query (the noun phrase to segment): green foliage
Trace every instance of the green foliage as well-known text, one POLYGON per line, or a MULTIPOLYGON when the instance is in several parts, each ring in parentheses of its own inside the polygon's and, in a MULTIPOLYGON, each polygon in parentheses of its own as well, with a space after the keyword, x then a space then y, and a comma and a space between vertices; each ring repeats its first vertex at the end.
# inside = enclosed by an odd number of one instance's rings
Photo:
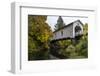
POLYGON ((66 47, 72 43, 71 40, 64 40, 62 41, 58 41, 59 46, 62 48, 66 47))
POLYGON ((32 60, 37 59, 35 60, 40 59, 47 59, 48 58, 49 44, 48 44, 50 40, 50 39, 52 36, 52 32, 50 27, 46 22, 47 16, 41 16, 29 15, 28 18, 28 56, 29 60, 32 60))
POLYGON ((86 22, 83 28, 83 32, 84 30, 83 34, 86 35, 88 32, 88 24, 86 22))
POLYGON ((57 21, 57 24, 55 26, 55 30, 56 30, 63 27, 64 25, 65 27, 65 25, 61 16, 60 15, 57 21))
POLYGON ((71 40, 72 39, 66 40, 64 40, 58 41, 57 45, 58 44, 60 48, 59 50, 59 54, 61 54, 65 56, 67 58, 87 58, 88 56, 88 24, 86 23, 83 27, 83 35, 78 38, 73 39, 71 40))

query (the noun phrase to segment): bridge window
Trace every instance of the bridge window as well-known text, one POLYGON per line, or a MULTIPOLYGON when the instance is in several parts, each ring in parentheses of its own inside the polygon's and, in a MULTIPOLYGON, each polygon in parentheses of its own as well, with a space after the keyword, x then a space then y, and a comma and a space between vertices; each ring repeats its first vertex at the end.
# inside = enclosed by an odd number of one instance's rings
POLYGON ((61 32, 61 36, 63 36, 63 29, 61 32))

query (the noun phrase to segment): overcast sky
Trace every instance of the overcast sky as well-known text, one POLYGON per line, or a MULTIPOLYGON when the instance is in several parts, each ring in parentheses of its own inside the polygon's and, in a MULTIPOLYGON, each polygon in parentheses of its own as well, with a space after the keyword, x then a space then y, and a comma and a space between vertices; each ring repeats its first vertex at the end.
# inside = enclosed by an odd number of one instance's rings
MULTIPOLYGON (((77 20, 80 20, 83 24, 88 23, 88 17, 82 17, 74 16, 76 17, 65 16, 67 17, 63 16, 62 17, 62 18, 64 22, 66 25, 77 20)), ((46 22, 50 25, 52 30, 54 31, 54 26, 57 22, 57 20, 59 16, 47 16, 47 21, 46 22)))

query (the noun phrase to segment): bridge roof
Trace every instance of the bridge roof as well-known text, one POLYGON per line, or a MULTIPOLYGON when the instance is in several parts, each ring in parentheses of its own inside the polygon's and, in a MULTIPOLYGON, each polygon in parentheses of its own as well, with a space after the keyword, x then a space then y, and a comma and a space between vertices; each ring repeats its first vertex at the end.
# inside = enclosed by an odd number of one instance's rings
POLYGON ((54 33, 60 30, 68 27, 72 25, 73 25, 73 23, 77 21, 81 23, 83 26, 83 24, 80 20, 76 20, 76 21, 70 23, 58 29, 53 32, 54 33))

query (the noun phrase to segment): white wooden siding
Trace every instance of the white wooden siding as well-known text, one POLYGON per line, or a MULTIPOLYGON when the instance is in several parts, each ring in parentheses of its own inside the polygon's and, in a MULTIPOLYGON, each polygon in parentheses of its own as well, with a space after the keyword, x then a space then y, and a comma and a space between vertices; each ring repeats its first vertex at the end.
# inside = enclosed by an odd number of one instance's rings
POLYGON ((75 36, 83 33, 83 27, 82 24, 80 22, 76 21, 72 25, 70 25, 68 27, 65 27, 66 28, 60 29, 60 30, 54 33, 54 35, 53 38, 55 41, 56 39, 62 39, 62 38, 74 38, 75 36), (82 30, 80 32, 75 34, 75 28, 76 26, 80 26, 80 27, 82 30), (61 31, 63 31, 63 35, 61 35, 61 31), (78 24, 78 25, 77 24, 78 24))

